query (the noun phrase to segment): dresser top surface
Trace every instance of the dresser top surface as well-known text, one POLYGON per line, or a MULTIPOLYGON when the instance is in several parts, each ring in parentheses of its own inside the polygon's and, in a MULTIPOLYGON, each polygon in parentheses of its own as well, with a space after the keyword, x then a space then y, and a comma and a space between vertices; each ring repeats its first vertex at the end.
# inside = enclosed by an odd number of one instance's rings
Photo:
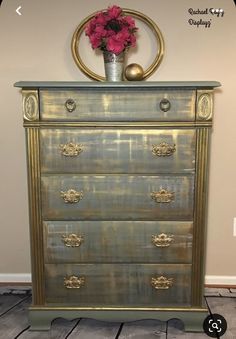
POLYGON ((189 88, 193 89, 208 88, 212 88, 221 86, 220 82, 214 81, 166 81, 154 82, 136 81, 128 82, 130 81, 114 82, 99 82, 85 81, 81 82, 73 81, 19 81, 14 84, 15 87, 28 88, 83 88, 87 89, 96 88, 120 88, 120 89, 124 88, 128 89, 129 88, 144 88, 148 89, 169 88, 189 88))

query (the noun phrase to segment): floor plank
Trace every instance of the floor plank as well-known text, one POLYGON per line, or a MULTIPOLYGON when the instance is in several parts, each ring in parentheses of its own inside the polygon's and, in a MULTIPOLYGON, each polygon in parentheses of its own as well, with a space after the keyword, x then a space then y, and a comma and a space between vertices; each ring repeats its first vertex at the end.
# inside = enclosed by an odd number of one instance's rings
POLYGON ((31 302, 31 297, 28 297, 9 311, 0 317, 0 339, 12 339, 16 337, 22 330, 26 328, 29 324, 28 325, 27 309, 31 302))
POLYGON ((219 289, 220 288, 205 288, 204 291, 204 295, 207 296, 220 296, 219 289))
POLYGON ((180 320, 176 319, 172 319, 168 321, 167 335, 167 339, 180 339, 178 338, 185 339, 206 339, 206 335, 203 331, 203 333, 199 333, 185 332, 184 329, 184 325, 180 320))
POLYGON ((127 323, 125 323, 120 334, 119 339, 166 339, 166 323, 161 321, 155 320, 140 320, 142 321, 138 321, 127 323))
POLYGON ((15 306, 19 303, 26 298, 28 298, 24 295, 0 295, 0 317, 6 312, 10 309, 15 306))
POLYGON ((230 298, 224 297, 226 298, 220 297, 222 298, 213 297, 209 297, 211 298, 207 298, 207 301, 212 313, 217 313, 221 315, 226 319, 227 323, 227 330, 224 336, 225 339, 235 339, 236 337, 236 298, 230 298))
POLYGON ((0 289, 0 295, 9 294, 15 294, 20 295, 18 294, 23 294, 28 295, 26 294, 31 294, 31 287, 29 286, 1 286, 0 289))
POLYGON ((227 288, 223 288, 219 289, 220 296, 225 297, 232 297, 232 295, 229 289, 227 288))
POLYGON ((230 288, 231 297, 236 297, 236 289, 234 288, 230 288))
POLYGON ((21 339, 65 339, 65 338, 76 325, 78 320, 74 320, 70 321, 60 318, 53 320, 52 325, 50 331, 43 332, 37 331, 30 331, 29 329, 21 334, 18 338, 21 339))
POLYGON ((81 319, 81 320, 78 325, 69 336, 69 339, 115 339, 120 327, 120 323, 108 322, 104 322, 91 319, 81 319))

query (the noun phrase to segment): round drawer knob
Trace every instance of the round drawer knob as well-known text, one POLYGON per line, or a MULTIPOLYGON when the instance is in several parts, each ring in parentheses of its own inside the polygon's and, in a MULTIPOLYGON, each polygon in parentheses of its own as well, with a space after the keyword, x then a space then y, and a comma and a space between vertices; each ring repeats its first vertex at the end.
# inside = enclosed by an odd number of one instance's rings
POLYGON ((76 104, 74 100, 73 99, 69 99, 65 102, 65 106, 68 112, 73 112, 76 108, 76 104))
POLYGON ((170 101, 169 100, 164 98, 164 99, 161 100, 159 106, 162 111, 165 112, 169 111, 171 107, 170 101))

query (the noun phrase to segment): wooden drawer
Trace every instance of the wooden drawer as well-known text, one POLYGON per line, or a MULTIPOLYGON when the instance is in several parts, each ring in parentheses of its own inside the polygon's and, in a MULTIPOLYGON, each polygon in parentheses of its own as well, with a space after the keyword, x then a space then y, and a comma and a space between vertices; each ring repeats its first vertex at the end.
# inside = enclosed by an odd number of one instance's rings
POLYGON ((186 130, 176 129, 172 130, 144 129, 105 129, 77 128, 75 129, 43 129, 40 131, 41 135, 40 147, 41 153, 41 168, 43 173, 133 173, 192 173, 195 169, 195 146, 196 132, 193 130, 186 130))
POLYGON ((114 89, 107 89, 103 91, 96 89, 92 91, 84 90, 60 90, 40 90, 40 112, 42 120, 73 121, 166 121, 195 121, 195 90, 185 89, 160 89, 156 90, 134 89, 114 89))
POLYGON ((143 222, 137 221, 82 221, 78 222, 58 221, 44 221, 44 257, 46 263, 71 263, 96 262, 100 263, 119 262, 127 263, 131 262, 164 263, 191 263, 192 257, 192 222, 163 222, 147 221, 143 222))
POLYGON ((191 276, 191 265, 178 265, 130 264, 97 264, 75 265, 65 265, 45 264, 46 282, 46 304, 54 303, 63 305, 90 306, 114 307, 125 306, 131 307, 134 306, 150 306, 154 307, 165 306, 190 306, 191 276))
POLYGON ((103 220, 192 220, 193 216, 193 203, 194 175, 182 176, 154 176, 100 175, 44 175, 42 178, 42 210, 43 220, 103 220))

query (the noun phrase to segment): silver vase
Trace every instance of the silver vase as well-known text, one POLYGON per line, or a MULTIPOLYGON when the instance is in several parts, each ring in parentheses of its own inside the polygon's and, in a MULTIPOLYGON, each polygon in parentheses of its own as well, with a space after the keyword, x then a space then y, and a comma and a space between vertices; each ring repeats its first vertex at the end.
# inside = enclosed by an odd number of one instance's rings
POLYGON ((123 79, 124 62, 125 56, 125 52, 121 52, 121 53, 117 55, 114 53, 106 51, 103 52, 104 59, 104 63, 106 80, 109 81, 122 81, 123 79))

